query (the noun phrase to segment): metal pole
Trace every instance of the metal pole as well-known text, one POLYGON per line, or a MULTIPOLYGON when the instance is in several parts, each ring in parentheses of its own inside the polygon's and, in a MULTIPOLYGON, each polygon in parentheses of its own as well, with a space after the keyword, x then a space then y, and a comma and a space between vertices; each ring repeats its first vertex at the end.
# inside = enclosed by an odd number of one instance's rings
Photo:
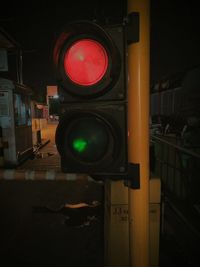
POLYGON ((129 224, 130 250, 130 267, 149 267, 149 45, 150 41, 149 34, 149 14, 150 9, 149 0, 128 0, 128 13, 135 12, 139 12, 140 21, 139 42, 129 45, 128 54, 128 62, 129 78, 128 91, 129 137, 129 162, 134 163, 139 163, 140 167, 140 189, 129 189, 129 216, 130 220, 129 224))

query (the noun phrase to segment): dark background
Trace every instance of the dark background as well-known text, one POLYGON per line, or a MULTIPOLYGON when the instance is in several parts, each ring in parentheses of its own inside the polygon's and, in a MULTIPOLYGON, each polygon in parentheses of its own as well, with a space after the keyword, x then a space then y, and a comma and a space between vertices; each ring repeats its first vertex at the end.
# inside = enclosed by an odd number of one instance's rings
MULTIPOLYGON (((46 85, 50 85, 56 83, 52 65, 52 50, 55 39, 61 28, 70 20, 83 19, 89 19, 96 20, 100 22, 108 22, 115 23, 122 22, 127 13, 127 2, 123 0, 116 1, 114 0, 84 0, 86 1, 77 0, 72 2, 68 1, 33 1, 7 1, 1 11, 0 26, 4 28, 23 48, 23 71, 24 83, 30 86, 37 92, 45 92, 46 85)), ((150 73, 151 75, 151 83, 171 74, 181 71, 199 64, 200 60, 200 54, 199 49, 200 45, 199 14, 199 9, 197 6, 198 1, 192 1, 188 2, 179 0, 170 1, 166 0, 159 1, 151 0, 151 22, 150 26, 151 42, 150 53, 151 59, 150 73)))

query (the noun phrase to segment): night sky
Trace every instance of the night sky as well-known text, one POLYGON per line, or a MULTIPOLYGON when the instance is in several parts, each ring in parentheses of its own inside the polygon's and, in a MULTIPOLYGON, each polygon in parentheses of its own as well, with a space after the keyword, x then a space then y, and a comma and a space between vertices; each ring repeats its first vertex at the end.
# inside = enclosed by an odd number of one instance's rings
POLYGON ((200 63, 200 38, 199 15, 198 1, 186 1, 176 0, 170 1, 164 0, 160 1, 152 0, 151 11, 151 80, 157 80, 163 77, 192 67, 200 63))
MULTIPOLYGON (((68 1, 58 1, 54 2, 50 1, 24 1, 23 3, 19 1, 7 2, 7 7, 5 7, 3 13, 1 10, 0 26, 4 28, 23 47, 23 71, 24 83, 30 86, 35 90, 44 90, 47 85, 55 84, 55 78, 52 66, 52 50, 56 35, 65 24, 70 20, 83 19, 95 19, 103 23, 103 18, 107 18, 109 22, 121 22, 126 15, 126 1, 122 0, 96 0, 92 1, 87 0, 83 1, 77 0, 73 4, 68 1)), ((151 83, 163 77, 199 64, 200 60, 200 54, 199 50, 200 44, 200 32, 198 24, 199 10, 197 6, 197 1, 191 1, 186 4, 185 1, 177 0, 170 1, 166 0, 159 1, 151 0, 151 45, 150 49, 151 53, 151 67, 150 71, 151 77, 151 83)))

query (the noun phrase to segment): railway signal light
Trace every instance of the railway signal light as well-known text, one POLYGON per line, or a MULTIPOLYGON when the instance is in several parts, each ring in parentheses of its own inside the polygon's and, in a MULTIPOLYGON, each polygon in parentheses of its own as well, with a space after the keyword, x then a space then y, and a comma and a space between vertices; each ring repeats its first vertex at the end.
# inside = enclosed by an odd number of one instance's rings
POLYGON ((61 168, 63 172, 74 173, 86 173, 90 175, 118 175, 125 174, 127 170, 127 101, 126 53, 126 47, 124 25, 115 25, 103 27, 95 23, 87 21, 78 21, 68 24, 59 36, 55 43, 53 56, 61 108, 60 121, 56 131, 56 145, 61 157, 61 168))

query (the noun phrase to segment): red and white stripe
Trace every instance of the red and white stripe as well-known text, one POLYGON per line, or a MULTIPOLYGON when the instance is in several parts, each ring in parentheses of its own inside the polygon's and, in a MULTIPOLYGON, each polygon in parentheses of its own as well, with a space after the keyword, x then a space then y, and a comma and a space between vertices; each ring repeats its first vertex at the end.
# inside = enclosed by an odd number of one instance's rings
MULTIPOLYGON (((29 180, 33 181, 46 180, 50 181, 59 180, 74 181, 78 180, 82 180, 96 182, 96 181, 89 176, 88 175, 80 174, 69 174, 58 172, 57 172, 54 170, 41 171, 27 170, 26 170, 4 169, 2 170, 0 170, 0 180, 29 180)), ((97 182, 100 183, 102 182, 97 182)))

